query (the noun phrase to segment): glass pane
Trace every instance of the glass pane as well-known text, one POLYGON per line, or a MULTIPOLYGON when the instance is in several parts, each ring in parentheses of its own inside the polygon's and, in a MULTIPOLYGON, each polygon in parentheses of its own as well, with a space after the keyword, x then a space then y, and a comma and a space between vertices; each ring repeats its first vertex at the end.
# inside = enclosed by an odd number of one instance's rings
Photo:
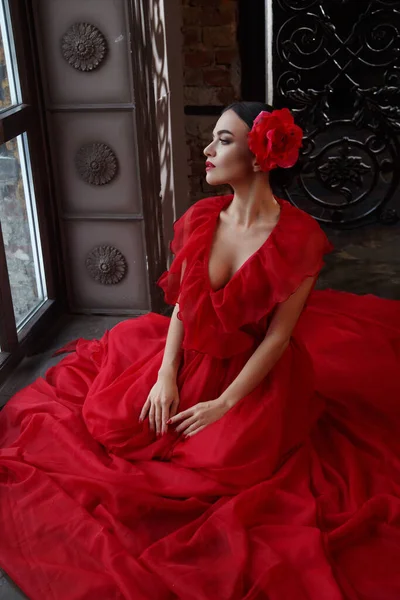
POLYGON ((0 219, 3 235, 15 316, 18 330, 22 327, 43 303, 47 299, 35 203, 32 182, 28 147, 26 133, 0 146, 0 219))
POLYGON ((21 101, 19 97, 20 95, 14 46, 10 24, 10 20, 7 0, 0 0, 0 111, 8 108, 16 104, 21 101))

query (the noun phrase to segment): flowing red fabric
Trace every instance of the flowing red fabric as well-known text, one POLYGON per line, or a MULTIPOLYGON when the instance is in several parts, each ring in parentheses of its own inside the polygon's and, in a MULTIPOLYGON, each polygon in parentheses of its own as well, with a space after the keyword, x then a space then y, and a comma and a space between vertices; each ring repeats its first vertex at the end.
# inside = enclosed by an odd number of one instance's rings
MULTIPOLYGON (((153 313, 120 323, 98 340, 76 340, 60 363, 14 397, 0 414, 0 565, 32 600, 400 600, 400 302, 327 290, 312 292, 285 353, 262 383, 219 420, 188 440, 171 430, 159 440, 138 418, 161 363, 170 319, 153 313)), ((228 196, 200 200, 176 224, 172 248, 176 259, 159 281, 170 303, 178 302, 185 331, 183 356, 178 378, 181 410, 218 396, 235 378, 263 338, 275 307, 293 293, 307 276, 317 275, 331 246, 313 219, 282 200, 280 220, 269 238, 221 290, 212 290, 208 274, 208 259, 220 212, 232 199, 228 196)))

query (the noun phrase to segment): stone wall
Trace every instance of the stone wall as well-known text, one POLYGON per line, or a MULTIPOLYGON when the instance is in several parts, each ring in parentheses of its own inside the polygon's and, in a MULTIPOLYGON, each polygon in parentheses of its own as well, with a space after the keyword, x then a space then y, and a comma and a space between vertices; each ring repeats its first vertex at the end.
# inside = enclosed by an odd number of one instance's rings
POLYGON ((240 97, 240 67, 239 52, 236 38, 237 26, 237 0, 182 0, 183 24, 184 88, 184 104, 197 114, 186 115, 186 138, 188 147, 189 175, 190 182, 189 203, 211 194, 227 192, 226 188, 211 188, 205 181, 205 174, 203 149, 211 140, 213 128, 218 117, 202 114, 206 106, 223 107, 240 97))

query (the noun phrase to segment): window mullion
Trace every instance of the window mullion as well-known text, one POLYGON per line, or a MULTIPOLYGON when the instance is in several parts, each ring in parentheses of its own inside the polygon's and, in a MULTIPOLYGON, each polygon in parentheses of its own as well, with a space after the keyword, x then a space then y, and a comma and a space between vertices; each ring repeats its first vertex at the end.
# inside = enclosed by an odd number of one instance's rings
POLYGON ((2 352, 11 352, 16 349, 18 345, 18 341, 14 311, 8 272, 6 256, 3 239, 1 224, 0 225, 0 346, 2 352))
POLYGON ((0 113, 0 145, 16 137, 26 131, 32 124, 34 111, 31 105, 22 104, 4 111, 0 113))

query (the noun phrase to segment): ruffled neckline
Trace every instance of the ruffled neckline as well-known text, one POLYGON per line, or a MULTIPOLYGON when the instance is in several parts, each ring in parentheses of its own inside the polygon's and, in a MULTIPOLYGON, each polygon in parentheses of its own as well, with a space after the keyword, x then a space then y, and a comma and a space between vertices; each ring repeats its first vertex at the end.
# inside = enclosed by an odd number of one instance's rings
POLYGON ((311 216, 294 207, 288 201, 279 199, 281 211, 278 221, 265 242, 248 258, 223 287, 217 290, 212 290, 208 271, 210 250, 220 212, 233 200, 232 195, 203 199, 190 208, 175 224, 175 234, 171 249, 175 256, 170 269, 161 276, 159 283, 165 293, 166 302, 179 305, 178 317, 185 323, 184 347, 222 358, 244 351, 254 344, 254 330, 265 333, 265 322, 276 306, 289 298, 307 277, 316 277, 323 265, 323 255, 332 249, 323 231, 311 216))
POLYGON ((209 272, 209 265, 211 254, 218 225, 218 222, 221 212, 227 208, 233 201, 233 194, 229 195, 221 196, 221 203, 218 203, 217 209, 213 215, 210 224, 209 236, 207 246, 204 255, 204 277, 209 293, 214 296, 225 293, 232 282, 241 276, 243 272, 258 256, 268 250, 273 241, 276 234, 282 224, 287 202, 279 198, 274 197, 280 206, 280 211, 279 218, 277 222, 266 239, 255 252, 253 252, 235 272, 229 280, 224 285, 217 289, 212 288, 209 272))

